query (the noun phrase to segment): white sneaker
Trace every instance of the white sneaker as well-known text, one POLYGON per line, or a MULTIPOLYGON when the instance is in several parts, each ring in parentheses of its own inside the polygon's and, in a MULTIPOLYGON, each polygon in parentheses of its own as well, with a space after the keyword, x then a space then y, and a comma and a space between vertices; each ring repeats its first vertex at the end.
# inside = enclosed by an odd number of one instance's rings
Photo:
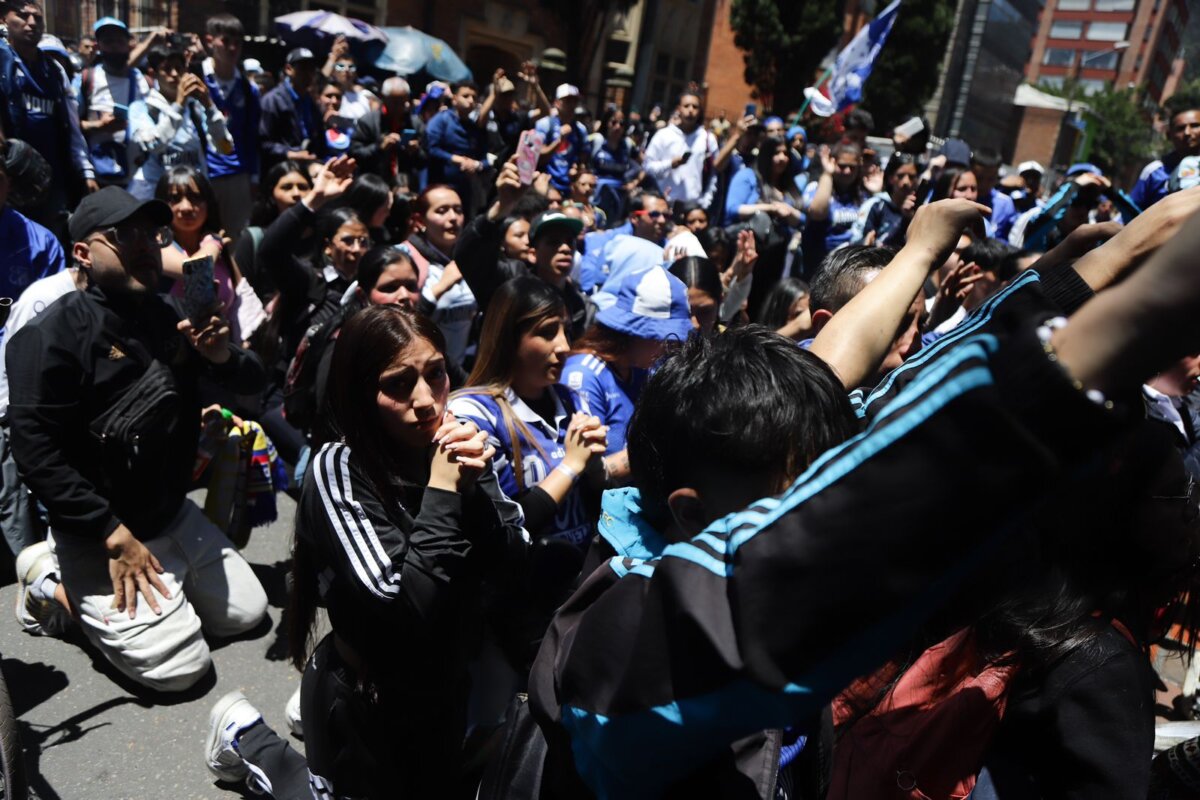
POLYGON ((288 700, 285 709, 285 716, 288 727, 292 734, 302 739, 304 735, 300 701, 301 691, 299 686, 288 700))
POLYGON ((17 619, 25 631, 34 635, 61 636, 73 622, 68 611, 58 602, 34 596, 31 587, 43 574, 57 571, 57 565, 48 542, 42 541, 23 549, 16 559, 16 574, 18 585, 15 610, 17 619))
POLYGON ((221 780, 231 782, 239 781, 247 777, 249 769, 237 749, 237 739, 240 733, 262 720, 261 714, 245 697, 240 691, 233 691, 218 700, 210 714, 210 728, 206 744, 206 764, 211 773, 221 780))

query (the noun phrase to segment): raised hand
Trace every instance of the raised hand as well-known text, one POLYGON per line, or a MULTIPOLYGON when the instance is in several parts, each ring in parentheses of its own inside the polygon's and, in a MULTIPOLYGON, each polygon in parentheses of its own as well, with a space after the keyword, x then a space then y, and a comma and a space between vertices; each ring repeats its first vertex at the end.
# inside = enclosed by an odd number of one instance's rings
POLYGON ((922 206, 916 211, 908 230, 906 247, 923 248, 929 261, 929 270, 935 269, 944 263, 957 244, 964 230, 972 228, 981 239, 983 233, 983 215, 990 213, 990 208, 981 204, 958 198, 942 200, 922 206))
POLYGON ((353 180, 355 169, 357 165, 356 161, 348 156, 340 156, 327 163, 315 179, 313 187, 304 199, 305 205, 315 211, 326 203, 344 193, 349 187, 353 180))

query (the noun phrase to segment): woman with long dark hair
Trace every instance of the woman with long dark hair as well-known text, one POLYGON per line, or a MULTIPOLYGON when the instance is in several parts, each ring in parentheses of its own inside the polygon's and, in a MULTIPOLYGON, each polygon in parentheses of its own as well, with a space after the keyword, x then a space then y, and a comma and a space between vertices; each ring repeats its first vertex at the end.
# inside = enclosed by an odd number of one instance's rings
POLYGON ((240 343, 249 338, 266 319, 266 314, 253 289, 240 273, 237 266, 228 256, 221 226, 217 199, 209 181, 198 167, 186 165, 169 168, 159 180, 155 192, 156 199, 166 202, 172 211, 171 229, 174 241, 162 249, 163 273, 175 281, 170 293, 178 298, 183 296, 183 265, 186 260, 210 255, 214 260, 213 269, 222 316, 230 322, 232 339, 240 343))
POLYGON ((801 217, 800 207, 801 198, 791 175, 792 163, 790 151, 785 141, 778 137, 768 137, 761 144, 755 161, 751 164, 745 164, 732 178, 728 192, 725 207, 725 224, 729 225, 750 218, 759 213, 766 214, 779 224, 793 226, 799 224, 801 217))
POLYGON ((304 670, 301 699, 307 770, 239 692, 224 697, 213 710, 208 756, 209 769, 225 780, 247 779, 278 797, 303 797, 306 782, 327 797, 440 797, 452 793, 460 772, 469 682, 465 665, 478 644, 478 590, 488 571, 502 572, 522 563, 525 547, 519 509, 500 492, 490 462, 494 449, 475 425, 446 413, 449 390, 443 337, 434 323, 398 306, 371 306, 348 320, 335 347, 327 409, 339 438, 316 452, 297 510, 289 641, 294 664, 304 670), (327 608, 331 632, 313 645, 317 607, 327 608))
POLYGON ((526 527, 534 536, 551 535, 566 539, 583 548, 593 531, 578 485, 592 466, 597 468, 606 448, 606 432, 598 419, 582 411, 578 394, 559 382, 570 347, 566 332, 567 312, 560 295, 549 285, 531 276, 519 277, 502 284, 494 294, 483 324, 479 353, 466 388, 456 394, 450 408, 459 417, 471 419, 488 434, 497 451, 496 468, 502 490, 525 508, 526 527))
POLYGON ((811 312, 809 307, 810 289, 808 284, 799 278, 787 277, 775 285, 768 294, 755 321, 786 337, 799 341, 811 336, 813 331, 811 312))
MULTIPOLYGON (((267 269, 259 267, 257 255, 266 229, 282 214, 297 204, 312 188, 312 184, 304 168, 296 162, 288 160, 276 164, 269 169, 261 185, 261 195, 253 208, 250 219, 250 226, 243 231, 234 247, 234 258, 239 268, 255 287, 260 297, 266 302, 275 292, 275 285, 267 269)), ((301 245, 298 250, 306 249, 301 245)))
POLYGON ((591 145, 591 166, 596 175, 597 183, 593 202, 605 213, 606 225, 614 226, 626 218, 628 199, 639 183, 643 174, 638 163, 638 148, 627 134, 625 114, 618 106, 609 104, 600 117, 600 136, 591 145))

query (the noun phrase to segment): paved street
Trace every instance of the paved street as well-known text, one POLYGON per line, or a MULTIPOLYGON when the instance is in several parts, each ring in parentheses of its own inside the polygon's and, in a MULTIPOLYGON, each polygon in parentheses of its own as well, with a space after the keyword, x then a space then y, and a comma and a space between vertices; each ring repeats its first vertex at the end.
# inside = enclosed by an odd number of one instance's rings
POLYGON ((184 696, 167 698, 138 688, 118 677, 101 656, 77 642, 27 636, 19 628, 12 613, 16 592, 15 583, 0 588, 0 650, 2 666, 18 715, 34 788, 41 800, 79 800, 236 798, 239 793, 217 785, 203 765, 203 744, 210 707, 224 693, 239 688, 263 711, 266 721, 285 734, 284 705, 301 678, 286 660, 285 645, 279 626, 286 599, 285 572, 293 522, 294 502, 280 495, 280 520, 266 528, 256 529, 244 553, 268 591, 270 623, 236 641, 212 642, 215 671, 194 690, 184 696))

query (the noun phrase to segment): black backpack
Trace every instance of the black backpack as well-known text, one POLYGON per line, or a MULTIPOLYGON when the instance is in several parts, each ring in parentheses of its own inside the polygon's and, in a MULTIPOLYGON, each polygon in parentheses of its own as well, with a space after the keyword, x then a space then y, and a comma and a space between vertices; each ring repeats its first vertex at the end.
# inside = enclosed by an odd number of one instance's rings
POLYGON ((345 309, 324 322, 312 325, 304 334, 287 371, 283 389, 284 416, 291 425, 312 437, 325 397, 334 346, 347 315, 345 309))

